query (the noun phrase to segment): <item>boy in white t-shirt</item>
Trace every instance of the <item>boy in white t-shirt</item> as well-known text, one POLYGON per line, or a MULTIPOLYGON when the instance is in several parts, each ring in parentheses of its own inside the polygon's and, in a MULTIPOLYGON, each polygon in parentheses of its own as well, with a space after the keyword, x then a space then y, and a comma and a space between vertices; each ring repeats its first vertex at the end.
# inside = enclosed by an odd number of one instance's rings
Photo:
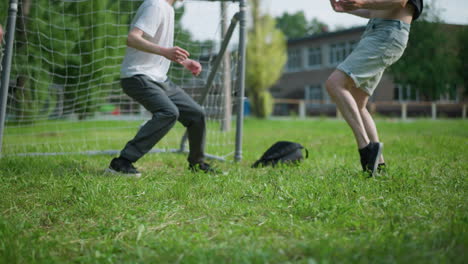
POLYGON ((142 105, 153 114, 152 119, 144 124, 133 139, 129 141, 121 152, 119 157, 112 160, 107 172, 139 177, 141 173, 132 165, 149 151, 165 136, 178 120, 187 128, 190 151, 188 158, 189 168, 193 171, 213 172, 213 170, 204 160, 205 134, 205 115, 203 109, 187 94, 168 79, 167 74, 171 61, 181 64, 195 76, 199 75, 202 70, 201 64, 188 58, 190 53, 179 47, 173 47, 174 35, 174 10, 172 6, 175 2, 184 0, 145 0, 139 8, 131 26, 127 41, 128 46, 121 70, 121 84, 125 93, 142 105))

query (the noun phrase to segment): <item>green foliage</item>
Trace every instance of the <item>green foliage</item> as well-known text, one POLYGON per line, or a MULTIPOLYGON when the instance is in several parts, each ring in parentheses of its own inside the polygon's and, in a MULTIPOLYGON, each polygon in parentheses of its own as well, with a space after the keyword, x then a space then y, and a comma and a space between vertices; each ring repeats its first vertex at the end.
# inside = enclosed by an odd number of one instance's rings
POLYGON ((283 33, 279 30, 275 28, 275 20, 267 15, 262 15, 259 8, 259 0, 254 0, 252 3, 253 26, 248 34, 247 57, 246 61, 248 70, 246 74, 246 83, 251 100, 254 114, 259 117, 264 118, 271 114, 272 105, 271 95, 267 95, 269 89, 280 77, 287 58, 286 51, 286 42, 283 33))
POLYGON ((465 25, 461 31, 460 29, 458 43, 459 51, 458 56, 460 63, 459 71, 458 72, 460 75, 463 81, 465 88, 465 94, 468 94, 468 41, 468 29, 465 25))
MULTIPOLYGON (((88 0, 84 1, 55 1, 52 6, 50 0, 36 0, 32 2, 31 10, 25 10, 23 18, 21 9, 27 1, 23 0, 20 10, 16 35, 15 54, 13 60, 14 65, 12 75, 15 79, 16 87, 10 91, 10 95, 14 98, 11 102, 9 114, 18 122, 34 122, 39 115, 45 118, 51 116, 58 100, 63 100, 65 114, 76 113, 80 119, 92 116, 108 95, 114 92, 119 85, 121 61, 126 49, 126 38, 131 20, 141 1, 88 0), (57 92, 58 87, 63 87, 63 92, 57 92), (63 94, 64 98, 58 98, 59 94, 63 94)), ((192 43, 187 49, 192 53, 199 53, 200 47, 199 43, 193 41, 190 32, 182 28, 181 21, 184 11, 184 7, 176 8, 176 28, 179 33, 176 37, 177 43, 192 43)), ((174 66, 171 72, 177 80, 190 74, 179 66, 174 66)), ((7 15, 1 12, 0 19, 7 15)), ((0 7, 6 5, 2 2, 0 7)))
POLYGON ((360 171, 359 160, 351 131, 344 121, 329 120, 279 121, 249 119, 245 123, 246 143, 243 152, 245 160, 240 163, 216 163, 227 175, 192 174, 188 172, 185 156, 177 154, 149 154, 135 165, 145 174, 139 179, 104 175, 103 171, 110 162, 110 156, 6 157, 0 158, 0 263, 270 263, 466 263, 468 248, 468 212, 467 193, 468 156, 464 155, 468 136, 468 123, 464 121, 418 121, 407 123, 380 121, 378 125, 386 144, 385 154, 389 168, 388 174, 368 180, 360 171), (310 157, 299 166, 255 169, 249 167, 274 141, 282 139, 298 141, 310 150, 310 157))
MULTIPOLYGON (((107 84, 119 78, 119 67, 114 61, 109 59, 114 57, 113 49, 121 46, 125 38, 112 35, 120 32, 116 32, 112 29, 115 22, 114 15, 108 12, 108 5, 106 1, 98 0, 91 0, 93 1, 71 3, 70 10, 77 10, 81 15, 79 16, 78 25, 80 29, 80 37, 74 49, 74 54, 80 55, 77 66, 70 62, 69 72, 73 72, 72 66, 78 69, 77 74, 83 73, 80 78, 76 78, 78 75, 71 77, 75 79, 76 83, 67 86, 69 98, 66 98, 74 102, 73 106, 76 112, 83 118, 93 114, 97 109, 100 98, 104 98, 103 91, 109 88, 102 84, 107 84)), ((71 78, 67 78, 67 82, 71 78)))
MULTIPOLYGON (((13 114, 17 121, 26 122, 34 122, 38 115, 47 117, 51 114, 57 100, 57 85, 63 87, 65 113, 78 113, 81 119, 93 114, 101 100, 108 93, 110 84, 115 83, 119 77, 120 59, 125 49, 124 37, 128 31, 129 14, 133 9, 127 9, 128 13, 116 15, 108 11, 118 11, 122 7, 112 1, 95 0, 71 2, 56 1, 52 6, 48 0, 35 0, 30 10, 20 10, 16 36, 16 51, 13 63, 17 66, 13 68, 12 76, 16 76, 16 85, 11 93, 15 100, 10 108, 15 110, 13 114)), ((134 4, 130 5, 126 2, 124 8, 137 8, 134 4)))
POLYGON ((408 46, 402 58, 396 63, 389 68, 395 79, 396 83, 408 84, 420 91, 423 96, 430 100, 437 100, 441 95, 452 92, 454 85, 459 83, 461 78, 459 74, 460 60, 458 54, 457 32, 454 28, 450 28, 441 21, 436 14, 437 10, 433 10, 430 5, 425 5, 425 12, 419 20, 415 21, 412 25, 408 46))
POLYGON ((50 90, 54 74, 58 72, 60 65, 64 65, 67 61, 66 54, 70 51, 73 46, 74 39, 59 41, 56 39, 63 39, 62 35, 65 30, 59 26, 66 24, 74 25, 69 18, 62 18, 54 14, 54 10, 64 8, 64 3, 57 3, 55 9, 47 8, 48 0, 39 0, 34 2, 39 6, 32 10, 24 8, 26 0, 20 5, 15 36, 15 44, 16 52, 13 59, 12 77, 16 75, 16 85, 10 92, 14 99, 13 114, 16 120, 29 123, 34 121, 39 113, 46 115, 50 113, 56 99, 51 96, 50 90), (56 25, 58 29, 52 30, 49 23, 56 25), (50 52, 55 49, 64 51, 59 53, 50 52), (25 45, 28 43, 35 43, 35 45, 25 45))
POLYGON ((9 1, 0 1, 0 24, 2 24, 4 29, 6 26, 6 24, 4 24, 7 20, 8 13, 9 7, 9 1))
POLYGON ((273 110, 274 101, 273 97, 270 92, 266 91, 263 91, 253 96, 254 106, 255 112, 257 117, 262 118, 266 118, 270 116, 272 114, 273 110))
POLYGON ((304 11, 298 11, 298 12, 291 14, 285 12, 281 16, 276 18, 277 25, 276 23, 277 28, 281 30, 285 35, 289 39, 295 38, 299 38, 314 34, 321 33, 327 30, 327 25, 315 18, 309 21, 305 16, 304 11))

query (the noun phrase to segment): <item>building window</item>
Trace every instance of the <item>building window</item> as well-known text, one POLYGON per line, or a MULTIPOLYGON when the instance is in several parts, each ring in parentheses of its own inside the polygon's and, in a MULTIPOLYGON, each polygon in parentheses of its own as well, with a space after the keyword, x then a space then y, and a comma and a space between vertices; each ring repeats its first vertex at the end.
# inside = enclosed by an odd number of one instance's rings
POLYGON ((447 89, 445 93, 440 95, 439 100, 439 101, 444 102, 459 102, 459 99, 457 91, 457 85, 451 84, 447 84, 447 89))
POLYGON ((394 93, 394 99, 400 101, 419 101, 420 99, 419 91, 416 91, 418 90, 412 88, 411 85, 403 84, 398 84, 395 86, 394 93))
POLYGON ((296 71, 301 69, 302 67, 302 61, 301 50, 297 48, 293 49, 289 49, 288 52, 287 71, 296 71))
POLYGON ((319 84, 313 84, 315 85, 310 85, 306 87, 305 94, 305 99, 308 100, 316 100, 318 101, 323 99, 322 86, 319 84))
POLYGON ((357 47, 358 43, 358 41, 350 41, 348 47, 348 54, 349 54, 357 47))
POLYGON ((348 55, 355 49, 358 43, 359 42, 353 41, 348 41, 350 42, 346 42, 338 43, 330 45, 330 47, 329 60, 331 65, 336 65, 340 63, 345 60, 348 55))
POLYGON ((336 44, 332 44, 330 47, 330 63, 333 65, 339 64, 341 62, 346 58, 346 47, 345 43, 340 43, 336 44))
POLYGON ((311 67, 316 67, 322 65, 322 51, 320 47, 315 47, 317 48, 308 48, 308 66, 311 67))
MULTIPOLYGON (((394 100, 403 101, 412 101, 419 102, 421 97, 419 90, 414 89, 408 84, 396 84, 394 91, 394 100)), ((436 101, 443 102, 459 102, 459 96, 457 92, 457 86, 453 84, 447 84, 447 88, 446 92, 440 95, 436 101)))
POLYGON ((334 44, 332 44, 330 45, 329 54, 329 61, 331 65, 337 64, 336 51, 337 47, 336 46, 338 45, 334 44))

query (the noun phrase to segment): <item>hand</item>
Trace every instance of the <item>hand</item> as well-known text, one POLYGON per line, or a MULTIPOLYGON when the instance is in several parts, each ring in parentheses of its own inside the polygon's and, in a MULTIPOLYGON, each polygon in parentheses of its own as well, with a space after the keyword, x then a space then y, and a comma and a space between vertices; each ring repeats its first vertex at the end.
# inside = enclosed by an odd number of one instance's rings
POLYGON ((163 51, 162 55, 168 59, 175 62, 181 63, 186 60, 190 56, 189 52, 181 48, 176 46, 176 47, 169 48, 165 48, 163 51))
POLYGON ((345 10, 341 7, 340 2, 338 2, 335 0, 330 0, 330 2, 334 11, 337 12, 342 13, 340 12, 345 12, 345 10))
POLYGON ((189 59, 187 59, 181 63, 187 70, 191 71, 194 76, 198 76, 201 72, 202 71, 202 67, 200 63, 196 61, 189 59))
POLYGON ((330 0, 335 3, 333 3, 331 4, 335 7, 335 11, 340 12, 348 12, 360 9, 364 9, 364 0, 339 0, 339 2, 335 2, 334 0, 330 0))

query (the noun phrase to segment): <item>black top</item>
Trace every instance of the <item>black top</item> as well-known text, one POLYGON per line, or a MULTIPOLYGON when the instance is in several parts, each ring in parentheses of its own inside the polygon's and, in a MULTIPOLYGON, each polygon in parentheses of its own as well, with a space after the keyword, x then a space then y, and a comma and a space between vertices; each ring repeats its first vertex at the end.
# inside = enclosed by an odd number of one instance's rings
POLYGON ((412 5, 416 8, 415 9, 413 16, 413 20, 419 19, 418 18, 421 14, 423 10, 423 0, 409 0, 409 3, 414 4, 412 5))

